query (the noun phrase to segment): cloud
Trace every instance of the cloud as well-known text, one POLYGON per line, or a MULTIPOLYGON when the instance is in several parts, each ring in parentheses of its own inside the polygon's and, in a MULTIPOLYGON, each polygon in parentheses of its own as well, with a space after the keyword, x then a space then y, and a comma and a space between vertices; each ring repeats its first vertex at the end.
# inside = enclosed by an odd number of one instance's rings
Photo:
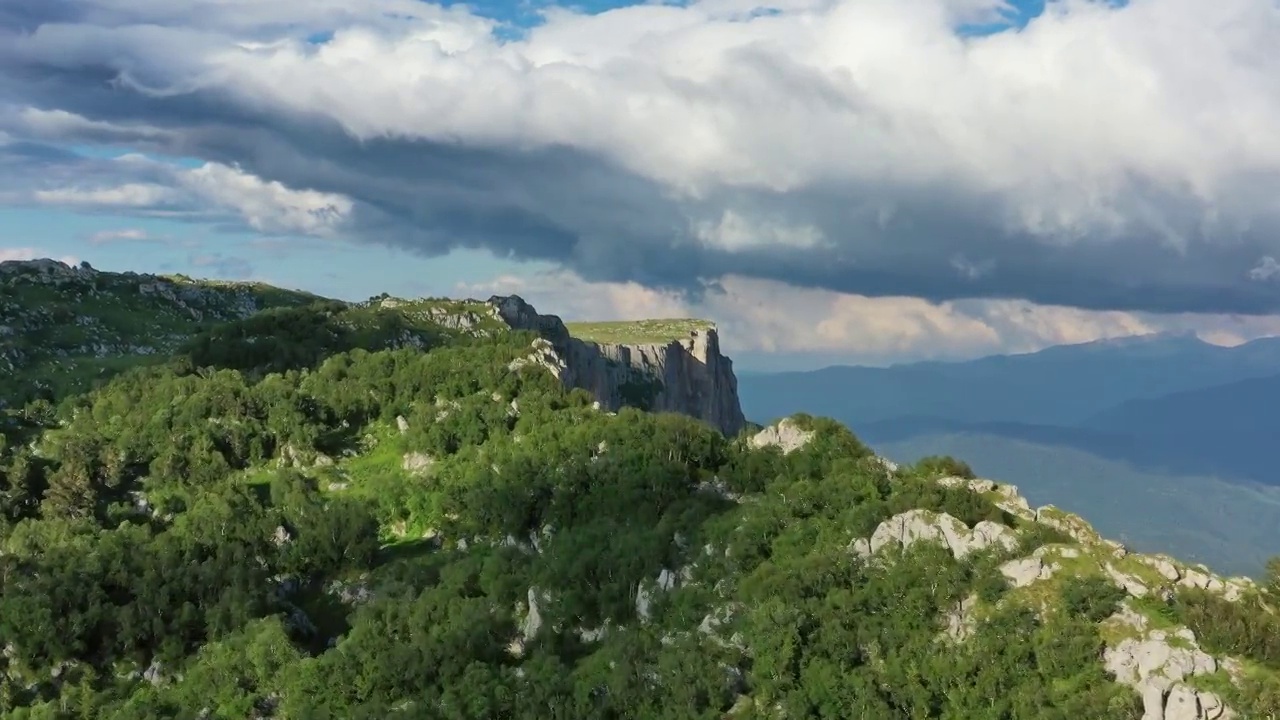
POLYGON ((1271 256, 1265 256, 1261 258, 1256 266, 1249 270, 1248 277, 1253 280, 1268 280, 1280 274, 1280 264, 1271 256))
POLYGON ((54 205, 148 208, 168 204, 178 196, 171 188, 161 186, 136 183, 127 183, 111 187, 97 188, 61 188, 49 190, 37 190, 32 193, 32 197, 36 202, 54 205))
POLYGON ((184 168, 133 153, 111 158, 90 158, 54 150, 43 153, 27 152, 25 157, 16 153, 5 158, 0 147, 0 168, 7 166, 12 173, 7 191, 0 179, 0 200, 13 204, 53 206, 94 212, 189 220, 241 227, 262 233, 295 234, 331 236, 344 226, 352 209, 352 200, 337 194, 289 188, 277 181, 268 181, 233 166, 209 161, 195 168, 184 168), (44 187, 30 187, 30 181, 17 178, 42 178, 44 187))
POLYGON ((938 303, 910 297, 869 297, 793 287, 779 282, 736 277, 725 278, 716 292, 707 292, 694 303, 676 293, 656 290, 633 283, 592 283, 562 270, 527 276, 504 275, 487 282, 456 285, 455 294, 484 298, 494 294, 519 294, 544 313, 559 314, 566 320, 637 319, 657 317, 703 317, 717 322, 725 350, 759 360, 770 355, 815 354, 835 361, 877 364, 909 360, 970 358, 996 353, 1032 352, 1050 346, 1161 332, 1194 332, 1207 342, 1231 346, 1262 336, 1280 335, 1280 318, 1209 315, 1158 315, 1120 311, 1091 311, 1068 307, 1040 306, 1020 300, 974 300, 938 303))
POLYGON ((112 230, 105 230, 94 232, 87 237, 87 242, 92 245, 97 245, 127 243, 168 243, 169 239, 152 235, 148 231, 137 228, 123 228, 112 230))
POLYGON ((116 213, 155 214, 281 232, 341 235, 437 255, 459 246, 554 262, 589 280, 700 294, 708 280, 731 277, 898 302, 927 335, 934 321, 961 334, 968 321, 924 311, 973 297, 1129 313, 1266 313, 1280 310, 1280 284, 1249 282, 1260 257, 1280 257, 1280 53, 1280 11, 1271 0, 1132 0, 1126 3, 1056 0, 1023 30, 973 38, 956 33, 961 24, 989 22, 1008 8, 997 0, 783 0, 765 8, 750 0, 703 0, 682 6, 642 4, 593 15, 549 7, 542 23, 515 40, 499 40, 498 24, 463 9, 407 0, 158 3, 153 0, 8 0, 0 15, 0 129, 14 139, 0 148, 0 177, 39 177, 34 193, 0 179, 0 202, 46 202, 116 213), (191 170, 135 160, 102 161, 58 155, 59 144, 111 142, 153 154, 203 158, 208 164, 191 170))

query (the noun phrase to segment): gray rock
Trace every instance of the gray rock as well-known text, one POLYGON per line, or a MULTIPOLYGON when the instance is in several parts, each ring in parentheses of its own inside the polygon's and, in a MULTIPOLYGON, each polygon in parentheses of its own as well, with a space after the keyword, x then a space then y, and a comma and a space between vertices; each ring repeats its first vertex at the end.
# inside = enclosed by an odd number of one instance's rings
POLYGON ((750 438, 750 445, 756 449, 772 446, 780 448, 783 454, 789 454, 804 447, 812 440, 815 433, 801 429, 792 418, 785 418, 774 425, 764 429, 750 438))
MULTIPOLYGON (((1215 693, 1195 689, 1185 683, 1188 678, 1215 673, 1221 667, 1215 658, 1199 649, 1190 629, 1182 628, 1172 633, 1155 629, 1143 637, 1124 639, 1104 652, 1104 663, 1107 671, 1115 676, 1117 682, 1133 687, 1143 697, 1144 711, 1143 720, 1226 720, 1237 716, 1215 693), (1172 637, 1177 639, 1177 645, 1169 643, 1172 637)), ((1131 616, 1137 614, 1127 607, 1111 619, 1135 627, 1146 627, 1145 619, 1136 623, 1131 616)))
POLYGON ((1126 591, 1131 596, 1140 598, 1146 596, 1150 591, 1146 584, 1142 582, 1139 578, 1130 574, 1122 573, 1109 563, 1104 566, 1105 571, 1115 584, 1126 591))
POLYGON ((967 639, 973 632, 975 628, 975 621, 973 613, 978 603, 977 595, 970 595, 956 604, 944 617, 945 626, 944 631, 945 637, 957 642, 967 639))
POLYGON ((544 368, 567 386, 587 390, 607 411, 617 411, 624 403, 624 388, 637 382, 652 384, 655 392, 647 404, 652 411, 681 413, 707 422, 728 435, 736 435, 745 424, 731 360, 720 352, 717 330, 713 328, 692 331, 688 337, 664 343, 624 345, 585 342, 572 337, 559 317, 540 314, 519 296, 492 296, 488 301, 499 319, 513 329, 536 331, 541 337, 533 343, 530 355, 511 361, 510 370, 515 371, 532 366, 544 368))
POLYGON ((898 514, 880 523, 868 541, 855 540, 851 548, 855 553, 865 556, 877 553, 889 545, 906 548, 919 541, 937 542, 949 549, 956 558, 963 558, 972 553, 992 547, 1013 550, 1017 545, 1016 537, 1011 529, 1000 524, 986 521, 980 522, 971 530, 961 521, 948 514, 916 509, 898 514))
POLYGON ((412 473, 423 473, 430 469, 435 462, 434 458, 424 453, 412 452, 404 455, 402 461, 402 468, 406 471, 412 473))
POLYGON ((1023 587, 1037 581, 1049 579, 1061 567, 1055 563, 1045 563, 1041 557, 1034 556, 1010 561, 1000 565, 1000 571, 1010 582, 1015 587, 1023 587))
POLYGON ((521 637, 526 644, 535 637, 541 628, 543 623, 538 603, 538 592, 536 588, 530 587, 527 592, 527 604, 525 617, 521 625, 521 637))

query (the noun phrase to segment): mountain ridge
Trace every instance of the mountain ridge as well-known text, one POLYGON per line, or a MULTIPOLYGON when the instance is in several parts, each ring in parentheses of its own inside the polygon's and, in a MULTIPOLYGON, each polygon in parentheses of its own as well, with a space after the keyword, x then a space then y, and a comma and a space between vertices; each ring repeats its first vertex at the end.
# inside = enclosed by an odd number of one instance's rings
MULTIPOLYGON (((180 342, 82 387, 50 377, 49 390, 0 411, 0 711, 13 718, 299 718, 347 717, 480 719, 1015 718, 1028 720, 1265 717, 1280 710, 1280 624, 1276 578, 1230 579, 1172 558, 1140 555, 1098 535, 1083 518, 1055 507, 1033 508, 1013 486, 975 478, 963 463, 945 457, 898 465, 878 456, 838 421, 802 414, 726 436, 708 419, 623 405, 614 412, 573 381, 555 340, 497 319, 503 303, 381 299, 353 305, 317 301, 274 307, 199 328, 180 342)), ((40 371, 80 373, 71 360, 40 371)))
POLYGON ((1136 347, 1159 350, 1153 354, 1134 354, 1133 347, 1121 344, 1058 346, 1030 354, 992 356, 964 362, 924 362, 886 368, 835 366, 818 371, 749 374, 750 382, 743 397, 748 415, 760 423, 802 408, 838 417, 856 426, 900 416, 906 406, 908 414, 945 416, 956 420, 1018 422, 1071 426, 1123 400, 1160 395, 1274 374, 1280 366, 1280 338, 1264 338, 1230 349, 1195 340, 1176 339, 1173 344, 1193 352, 1172 353, 1164 341, 1143 342, 1136 347))
MULTIPOLYGON (((744 426, 731 360, 720 352, 717 329, 708 323, 654 342, 598 343, 574 337, 558 315, 543 315, 517 295, 491 297, 486 300, 432 298, 409 300, 382 295, 359 304, 290 291, 265 292, 262 283, 198 282, 189 278, 100 272, 84 265, 75 268, 57 260, 0 262, 0 291, 12 295, 18 284, 83 293, 85 300, 97 300, 109 294, 104 288, 169 300, 178 312, 191 315, 186 328, 174 317, 159 351, 174 350, 194 336, 206 313, 220 320, 244 319, 261 310, 323 302, 340 311, 367 309, 421 313, 452 331, 492 333, 497 321, 513 329, 532 331, 551 343, 551 348, 538 346, 531 361, 560 369, 568 385, 589 391, 608 411, 629 405, 683 413, 705 420, 731 436, 744 426)), ((62 357, 88 356, 99 372, 157 352, 152 346, 114 347, 101 336, 120 334, 87 309, 88 302, 57 308, 57 317, 45 307, 22 308, 11 299, 0 307, 0 359, 16 377, 22 375, 20 364, 31 364, 18 343, 57 322, 108 330, 75 346, 59 349, 62 357)), ((402 339, 388 338, 393 345, 402 339)))
POLYGON ((1217 347, 1189 337, 1153 336, 1132 341, 1052 348, 1035 354, 930 366, 946 370, 941 375, 920 364, 904 370, 880 369, 822 375, 744 375, 741 390, 745 413, 757 422, 802 410, 827 415, 849 425, 874 446, 890 448, 896 461, 911 461, 934 454, 956 452, 1038 496, 1076 509, 1087 516, 1114 517, 1114 506, 1130 508, 1129 529, 1150 549, 1192 547, 1210 537, 1203 558, 1215 565, 1239 568, 1243 558, 1254 564, 1280 545, 1278 526, 1272 503, 1256 501, 1279 481, 1269 448, 1277 442, 1273 398, 1280 365, 1280 340, 1264 338, 1232 348, 1217 347), (1135 510, 1151 500, 1165 513, 1157 520, 1135 510), (1154 494, 1162 486, 1181 497, 1165 500, 1154 494), (1105 471, 1111 482, 1103 485, 1093 475, 1105 471), (1199 510, 1206 502, 1214 512, 1199 510))

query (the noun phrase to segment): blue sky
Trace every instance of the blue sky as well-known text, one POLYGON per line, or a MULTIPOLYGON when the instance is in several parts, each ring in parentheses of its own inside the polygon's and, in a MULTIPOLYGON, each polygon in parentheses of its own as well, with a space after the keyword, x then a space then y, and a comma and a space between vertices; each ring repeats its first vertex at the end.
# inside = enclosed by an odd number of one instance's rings
POLYGON ((7 0, 0 4, 0 259, 34 255, 83 259, 102 269, 261 280, 341 298, 519 292, 544 310, 575 318, 698 314, 720 322, 736 352, 789 361, 803 355, 871 362, 972 355, 1187 328, 1227 344, 1280 330, 1280 146, 1273 130, 1280 122, 1280 11, 1272 0, 1060 0, 1051 14, 1040 0, 973 0, 709 0, 675 6, 581 3, 542 22, 543 2, 480 2, 466 6, 501 25, 492 33, 468 11, 409 0, 289 0, 233 5, 202 0, 168 6, 147 0, 97 0, 92 4, 7 0))

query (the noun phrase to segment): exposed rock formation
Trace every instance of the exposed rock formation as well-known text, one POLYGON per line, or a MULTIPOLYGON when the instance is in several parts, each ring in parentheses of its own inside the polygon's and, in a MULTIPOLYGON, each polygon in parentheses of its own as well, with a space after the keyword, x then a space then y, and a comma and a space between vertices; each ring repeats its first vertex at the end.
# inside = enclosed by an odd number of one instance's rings
POLYGON ((1061 567, 1055 563, 1045 563, 1042 557, 1036 554, 1030 557, 1016 559, 1001 565, 1000 571, 1010 582, 1015 588, 1026 586, 1036 581, 1049 579, 1061 567))
POLYGON ((683 413, 707 422, 728 435, 736 435, 746 423, 738 399, 737 382, 730 359, 721 354, 716 329, 693 330, 687 338, 673 340, 667 343, 627 345, 592 343, 573 338, 559 316, 540 314, 519 296, 493 296, 488 301, 500 319, 512 328, 537 332, 545 340, 536 343, 529 358, 516 361, 515 366, 536 364, 546 368, 568 386, 583 389, 591 393, 606 410, 614 411, 627 404, 654 411, 683 413))
POLYGON ((778 446, 785 455, 801 449, 813 438, 814 433, 803 429, 790 418, 785 418, 772 426, 768 427, 751 437, 750 443, 753 448, 761 448, 769 446, 778 446))
POLYGON ((978 598, 976 594, 971 594, 957 603, 944 617, 943 637, 956 642, 962 642, 971 636, 975 628, 975 622, 974 611, 978 604, 978 598))
MULTIPOLYGON (((1057 529, 1079 545, 1055 544, 1042 546, 1027 557, 1008 560, 999 569, 1015 589, 1050 580, 1070 562, 1070 574, 1101 574, 1135 599, 1154 594, 1166 596, 1180 586, 1214 592, 1229 601, 1238 601, 1256 587, 1250 578, 1221 578, 1202 566, 1188 566, 1165 555, 1129 554, 1122 545, 1101 537, 1084 519, 1049 505, 1033 511, 1013 487, 979 479, 943 478, 940 483, 998 497, 997 504, 1011 514, 1057 529)), ((1199 648, 1195 634, 1188 628, 1152 629, 1150 620, 1126 601, 1120 610, 1102 623, 1109 637, 1104 655, 1105 668, 1118 682, 1132 687, 1143 698, 1143 720, 1229 720, 1238 716, 1217 694, 1194 686, 1189 680, 1196 676, 1210 675, 1222 670, 1236 682, 1242 671, 1238 659, 1213 656, 1199 648)), ((948 516, 920 515, 914 510, 883 522, 875 534, 902 539, 902 543, 928 538, 956 547, 954 537, 963 537, 964 524, 948 516)), ((973 599, 966 599, 944 617, 945 634, 956 640, 964 640, 966 620, 973 615, 973 599)), ((875 546, 874 535, 872 541, 855 540, 855 549, 865 553, 875 546)))
POLYGON ((1127 626, 1141 633, 1138 637, 1127 638, 1107 649, 1104 656, 1105 667, 1121 683, 1133 687, 1143 697, 1144 711, 1143 720, 1213 720, 1233 718, 1236 714, 1214 693, 1194 688, 1184 682, 1187 678, 1215 673, 1223 663, 1198 648, 1194 632, 1184 627, 1171 632, 1160 630, 1147 631, 1147 619, 1127 606, 1106 622, 1127 626))
POLYGON ((877 553, 886 546, 899 546, 905 548, 919 541, 927 541, 942 544, 958 559, 995 545, 1010 551, 1016 547, 1016 539, 1012 530, 1006 526, 987 521, 978 522, 971 531, 962 521, 946 513, 935 513, 925 510, 911 510, 892 517, 880 523, 869 539, 856 539, 852 545, 853 552, 865 557, 877 553))
POLYGON ((127 355, 154 355, 172 352, 188 338, 190 332, 177 332, 176 321, 232 320, 244 318, 264 307, 262 299, 249 284, 187 281, 183 279, 131 273, 100 273, 86 264, 72 265, 46 258, 42 259, 0 262, 0 373, 13 373, 42 361, 58 362, 71 357, 103 358, 127 355), (114 301, 125 298, 136 308, 145 310, 150 317, 135 319, 148 325, 146 333, 139 333, 135 327, 118 323, 121 316, 114 301), (59 301, 33 303, 20 301, 18 289, 35 287, 56 291, 59 301), (45 338, 39 345, 21 341, 39 334, 45 338), (167 324, 155 322, 162 317, 171 322, 167 324), (55 335, 60 342, 49 341, 55 335))

